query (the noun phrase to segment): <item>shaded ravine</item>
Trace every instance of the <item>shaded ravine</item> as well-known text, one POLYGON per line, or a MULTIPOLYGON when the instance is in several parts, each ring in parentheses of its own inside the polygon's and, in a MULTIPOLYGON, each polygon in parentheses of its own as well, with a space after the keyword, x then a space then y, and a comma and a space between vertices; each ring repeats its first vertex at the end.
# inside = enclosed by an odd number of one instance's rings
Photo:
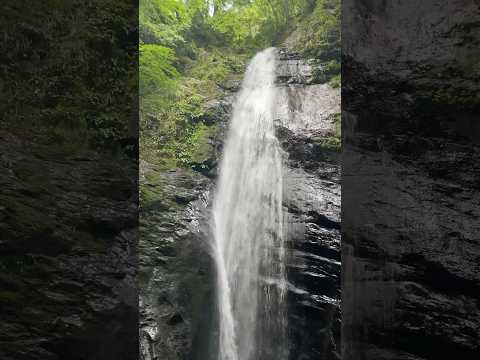
MULTIPOLYGON (((288 310, 289 359, 337 359, 339 350, 340 312, 339 308, 340 242, 340 177, 339 154, 335 149, 325 147, 321 139, 329 135, 335 126, 340 108, 340 91, 325 84, 312 84, 311 69, 307 61, 285 49, 277 51, 276 87, 279 94, 275 112, 275 133, 284 152, 285 161, 283 179, 283 210, 286 221, 286 303, 288 310)), ((141 229, 142 233, 139 247, 141 319, 140 330, 142 359, 175 359, 218 360, 218 312, 216 298, 216 273, 210 247, 213 235, 209 226, 215 187, 215 166, 204 175, 190 170, 163 172, 153 165, 142 162, 141 185, 149 190, 151 196, 142 200, 141 229)), ((218 124, 219 132, 210 140, 216 145, 207 164, 217 164, 221 154, 235 93, 226 93, 224 99, 219 101, 214 121, 218 124)))

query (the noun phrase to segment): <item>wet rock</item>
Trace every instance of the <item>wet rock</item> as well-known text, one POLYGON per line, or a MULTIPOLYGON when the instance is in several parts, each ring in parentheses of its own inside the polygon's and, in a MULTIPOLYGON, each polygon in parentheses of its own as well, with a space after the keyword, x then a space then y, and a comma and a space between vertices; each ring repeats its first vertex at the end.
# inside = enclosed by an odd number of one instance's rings
POLYGON ((232 108, 232 104, 228 99, 214 99, 207 102, 204 106, 204 114, 198 119, 208 125, 211 125, 216 123, 227 122, 230 113, 232 108))
POLYGON ((419 3, 399 2, 356 2, 344 1, 343 22, 344 46, 342 63, 344 126, 344 209, 342 258, 344 263, 343 284, 343 353, 345 359, 420 359, 449 358, 476 359, 480 350, 479 291, 478 260, 480 256, 478 190, 479 168, 478 83, 479 65, 465 60, 478 55, 479 29, 477 19, 480 11, 477 1, 449 2, 430 0, 419 3))
POLYGON ((178 314, 175 314, 171 317, 170 318, 167 322, 167 324, 173 326, 183 323, 184 321, 181 315, 182 314, 176 313, 178 314))
POLYGON ((300 54, 293 53, 285 48, 279 49, 279 57, 276 71, 277 75, 277 81, 281 84, 310 84, 313 79, 312 67, 309 61, 304 59, 300 54))
POLYGON ((213 292, 214 280, 213 267, 205 232, 208 232, 208 222, 204 218, 206 210, 202 198, 211 185, 211 179, 195 171, 181 170, 166 173, 158 169, 154 165, 142 162, 142 171, 145 180, 154 188, 153 195, 144 200, 140 216, 141 222, 141 239, 138 249, 139 256, 140 302, 140 342, 141 358, 146 360, 161 359, 175 360, 189 358, 199 351, 198 338, 210 332, 211 314, 215 312, 211 307, 214 302, 213 292), (210 319, 199 320, 199 314, 210 314, 210 319))
POLYGON ((240 75, 241 76, 235 75, 230 75, 223 83, 219 84, 220 87, 225 90, 231 92, 236 92, 240 90, 242 78, 244 76, 240 75))
POLYGON ((131 159, 105 159, 92 152, 71 156, 54 152, 51 146, 44 146, 20 139, 4 130, 0 134, 0 153, 9 160, 1 162, 0 199, 2 203, 0 231, 0 301, 2 310, 0 358, 7 360, 22 359, 132 359, 136 353, 137 331, 136 248, 137 230, 135 196, 136 166, 131 159))
POLYGON ((192 157, 190 164, 191 169, 200 173, 212 179, 216 177, 217 173, 217 167, 225 136, 228 122, 232 109, 232 104, 234 96, 231 92, 227 92, 222 99, 215 99, 208 102, 205 106, 205 110, 204 115, 199 119, 209 126, 209 129, 203 138, 197 140, 197 145, 192 157))
POLYGON ((320 146, 314 142, 315 138, 325 138, 334 132, 335 126, 332 116, 340 112, 340 93, 328 85, 311 84, 311 65, 297 54, 280 49, 278 71, 280 91, 279 104, 276 115, 277 120, 276 132, 285 154, 286 166, 284 177, 284 206, 287 211, 287 228, 290 247, 290 254, 287 266, 288 279, 290 284, 288 299, 291 342, 291 359, 338 359, 340 355, 340 175, 340 158, 337 150, 320 146))

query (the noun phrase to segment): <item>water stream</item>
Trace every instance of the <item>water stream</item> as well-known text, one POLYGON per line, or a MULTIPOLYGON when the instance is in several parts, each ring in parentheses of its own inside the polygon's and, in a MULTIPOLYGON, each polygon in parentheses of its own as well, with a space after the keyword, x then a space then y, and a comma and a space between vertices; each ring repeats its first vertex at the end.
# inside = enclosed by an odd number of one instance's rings
POLYGON ((219 360, 283 360, 288 358, 288 345, 286 332, 287 322, 285 299, 286 287, 285 272, 284 217, 282 209, 283 186, 282 179, 282 152, 274 130, 274 111, 278 90, 275 86, 276 49, 270 48, 257 54, 249 64, 242 86, 235 103, 220 168, 219 180, 213 207, 214 256, 217 269, 217 284, 219 320, 219 360))

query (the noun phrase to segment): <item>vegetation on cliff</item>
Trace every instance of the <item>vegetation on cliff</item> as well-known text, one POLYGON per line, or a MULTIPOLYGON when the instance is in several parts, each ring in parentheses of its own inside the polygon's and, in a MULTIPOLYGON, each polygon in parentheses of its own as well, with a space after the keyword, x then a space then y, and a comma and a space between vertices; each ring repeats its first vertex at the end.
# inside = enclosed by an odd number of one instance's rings
POLYGON ((341 50, 341 31, 340 27, 341 5, 339 0, 317 0, 316 5, 312 12, 299 22, 299 24, 293 35, 293 49, 302 53, 305 57, 315 59, 314 68, 314 75, 317 82, 328 82, 334 87, 340 86, 341 50))
POLYGON ((307 57, 315 59, 314 71, 317 82, 328 82, 338 86, 340 79, 340 0, 140 0, 140 101, 141 157, 166 169, 195 166, 205 161, 218 125, 210 118, 209 107, 212 102, 225 96, 226 92, 237 87, 244 71, 247 60, 259 49, 284 43, 287 37, 291 38, 288 46, 307 57))
POLYGON ((57 0, 33 1, 21 0, 6 2, 2 9, 2 41, 0 45, 0 106, 3 116, 2 126, 13 132, 18 132, 31 140, 57 148, 63 152, 70 153, 93 148, 117 148, 135 147, 137 134, 136 110, 131 104, 137 104, 138 90, 137 61, 137 10, 133 2, 111 0, 86 2, 78 0, 62 1, 57 0))

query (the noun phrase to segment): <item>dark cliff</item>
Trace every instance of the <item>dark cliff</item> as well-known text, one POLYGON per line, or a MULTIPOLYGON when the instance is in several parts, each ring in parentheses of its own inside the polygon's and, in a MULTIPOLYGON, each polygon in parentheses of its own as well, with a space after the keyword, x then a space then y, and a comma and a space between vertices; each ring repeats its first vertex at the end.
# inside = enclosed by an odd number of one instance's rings
POLYGON ((459 357, 463 359, 478 358, 480 342, 479 294, 480 284, 479 269, 480 241, 479 148, 480 130, 478 121, 479 105, 480 68, 478 62, 480 33, 478 1, 347 1, 343 1, 342 123, 343 142, 342 219, 342 300, 343 324, 342 339, 344 359, 431 359, 459 357))
POLYGON ((5 360, 123 359, 129 360, 138 358, 138 309, 136 279, 136 245, 138 238, 138 163, 137 158, 138 80, 136 63, 138 44, 136 3, 129 1, 20 1, 2 1, 0 28, 2 35, 0 42, 0 316, 0 359, 5 360))
POLYGON ((0 330, 0 358, 7 360, 12 359, 135 359, 137 352, 137 318, 136 262, 137 224, 136 160, 104 157, 92 152, 65 156, 54 147, 40 145, 0 130, 0 167, 1 171, 0 212, 0 290, 1 317, 0 330))

